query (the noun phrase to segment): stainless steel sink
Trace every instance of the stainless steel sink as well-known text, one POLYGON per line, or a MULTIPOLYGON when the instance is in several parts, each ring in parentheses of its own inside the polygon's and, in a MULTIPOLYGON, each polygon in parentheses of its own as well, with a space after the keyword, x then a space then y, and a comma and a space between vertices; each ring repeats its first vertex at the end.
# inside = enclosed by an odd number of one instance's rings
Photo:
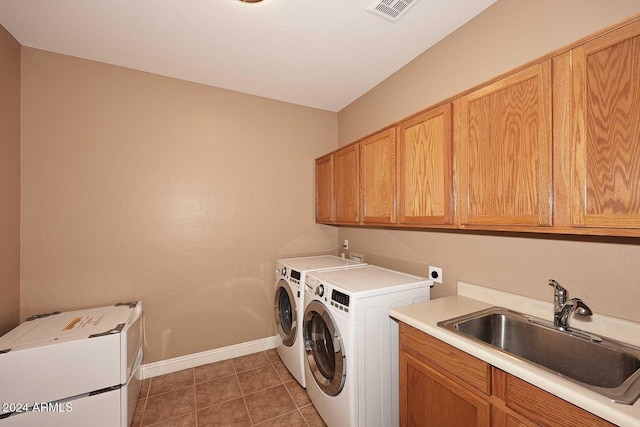
POLYGON ((488 309, 440 322, 437 325, 525 361, 530 362, 547 371, 594 391, 619 403, 632 404, 640 397, 640 349, 605 337, 596 337, 584 332, 576 330, 563 331, 556 328, 552 323, 503 308, 493 307, 488 309))

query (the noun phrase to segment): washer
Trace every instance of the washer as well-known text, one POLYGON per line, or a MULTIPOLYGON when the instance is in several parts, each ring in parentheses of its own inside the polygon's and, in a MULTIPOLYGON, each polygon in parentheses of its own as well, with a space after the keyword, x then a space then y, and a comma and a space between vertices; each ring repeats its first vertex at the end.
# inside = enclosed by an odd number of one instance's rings
POLYGON ((303 331, 305 343, 305 375, 307 379, 307 393, 317 410, 329 427, 356 426, 399 426, 399 396, 398 323, 388 316, 391 308, 429 300, 432 281, 422 278, 374 266, 366 266, 358 269, 313 272, 308 274, 305 281, 305 310, 303 322, 303 331))
POLYGON ((309 257, 282 259, 277 261, 276 268, 274 311, 277 333, 277 351, 284 364, 301 386, 306 387, 304 368, 305 347, 302 337, 302 329, 297 327, 304 314, 304 282, 307 272, 326 269, 340 269, 361 267, 367 264, 357 262, 334 256, 325 255, 309 257))

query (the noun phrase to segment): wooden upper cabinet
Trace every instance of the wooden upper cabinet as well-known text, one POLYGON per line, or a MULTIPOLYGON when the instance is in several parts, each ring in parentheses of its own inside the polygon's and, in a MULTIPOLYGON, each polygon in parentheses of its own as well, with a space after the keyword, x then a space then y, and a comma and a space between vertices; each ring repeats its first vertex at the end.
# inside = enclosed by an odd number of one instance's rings
POLYGON ((459 178, 458 200, 459 204, 459 220, 461 225, 505 226, 552 226, 552 101, 551 60, 547 60, 475 91, 457 100, 454 109, 456 121, 455 133, 459 178))
POLYGON ((330 154, 316 160, 316 165, 315 169, 316 175, 316 222, 325 223, 330 223, 335 221, 333 174, 333 154, 330 154))
POLYGON ((445 105, 427 112, 405 122, 398 126, 398 223, 403 224, 430 225, 445 225, 453 223, 452 134, 452 126, 451 103, 445 105))
POLYGON ((572 58, 574 125, 571 191, 572 227, 640 228, 640 23, 636 22, 611 33, 607 34, 571 51, 572 58))
POLYGON ((376 223, 387 224, 396 222, 395 207, 396 175, 396 148, 395 127, 360 141, 360 191, 363 223, 376 223))
POLYGON ((339 223, 359 223, 359 144, 352 144, 334 153, 334 175, 335 197, 335 220, 339 223))
POLYGON ((640 237, 640 20, 638 16, 549 55, 512 73, 471 90, 379 133, 337 150, 316 160, 316 221, 320 223, 410 227, 456 228, 478 230, 607 235, 640 237))

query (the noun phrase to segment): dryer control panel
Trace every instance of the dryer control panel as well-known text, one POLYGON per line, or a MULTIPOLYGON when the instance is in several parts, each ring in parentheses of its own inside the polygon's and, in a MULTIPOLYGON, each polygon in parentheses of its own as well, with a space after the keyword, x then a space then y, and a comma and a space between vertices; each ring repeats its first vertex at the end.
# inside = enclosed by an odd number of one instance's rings
POLYGON ((337 303, 347 307, 349 306, 349 295, 343 293, 334 289, 333 288, 331 299, 337 303))
POLYGON ((312 275, 305 276, 306 296, 307 301, 318 300, 328 304, 335 309, 350 315, 350 305, 351 299, 350 295, 335 289, 330 284, 321 282, 312 275))
POLYGON ((349 305, 350 299, 349 295, 343 293, 334 289, 333 288, 331 296, 331 305, 338 309, 348 313, 349 311, 349 305))

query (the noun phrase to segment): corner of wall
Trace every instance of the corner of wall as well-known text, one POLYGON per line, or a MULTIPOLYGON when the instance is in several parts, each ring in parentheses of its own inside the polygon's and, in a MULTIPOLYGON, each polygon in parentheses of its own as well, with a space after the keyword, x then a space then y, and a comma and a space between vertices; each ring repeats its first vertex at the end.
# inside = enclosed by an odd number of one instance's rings
POLYGON ((6 29, 0 26, 0 92, 2 96, 0 100, 0 204, 4 207, 0 212, 0 234, 4 237, 0 241, 0 293, 3 297, 0 301, 0 336, 19 324, 20 294, 20 206, 21 202, 20 151, 20 142, 21 138, 20 123, 21 113, 20 108, 21 75, 20 77, 21 45, 6 29))

